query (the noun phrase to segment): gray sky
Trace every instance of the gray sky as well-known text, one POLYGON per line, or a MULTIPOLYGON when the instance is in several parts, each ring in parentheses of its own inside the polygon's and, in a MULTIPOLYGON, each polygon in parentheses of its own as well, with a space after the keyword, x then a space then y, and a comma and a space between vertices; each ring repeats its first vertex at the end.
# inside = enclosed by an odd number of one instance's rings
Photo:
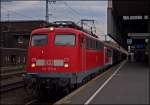
MULTIPOLYGON (((55 4, 51 3, 49 3, 49 12, 50 16, 49 17, 49 21, 51 22, 59 20, 66 20, 78 22, 82 19, 92 19, 96 20, 97 35, 107 34, 107 1, 103 1, 103 0, 101 1, 56 1, 56 3, 55 4)), ((5 20, 45 20, 45 1, 15 1, 11 2, 2 2, 1 7, 1 17, 2 21, 5 20)))

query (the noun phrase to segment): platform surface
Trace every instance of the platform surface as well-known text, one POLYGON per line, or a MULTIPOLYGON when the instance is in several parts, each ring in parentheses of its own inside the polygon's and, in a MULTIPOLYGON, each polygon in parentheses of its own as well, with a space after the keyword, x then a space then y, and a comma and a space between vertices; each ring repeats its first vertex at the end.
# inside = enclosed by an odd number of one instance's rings
POLYGON ((90 82, 86 84, 61 100, 55 103, 56 104, 149 104, 149 70, 148 65, 147 65, 143 63, 139 63, 133 62, 125 61, 115 67, 112 68, 106 72, 90 81, 90 82))

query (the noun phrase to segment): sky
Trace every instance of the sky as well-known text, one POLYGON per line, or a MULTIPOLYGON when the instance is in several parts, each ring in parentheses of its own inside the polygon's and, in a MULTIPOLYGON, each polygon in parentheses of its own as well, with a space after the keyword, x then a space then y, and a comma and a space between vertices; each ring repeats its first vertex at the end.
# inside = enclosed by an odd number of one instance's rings
MULTIPOLYGON (((104 34, 107 34, 107 1, 103 0, 101 1, 57 1, 54 3, 50 2, 49 5, 49 22, 64 20, 73 21, 77 23, 82 19, 92 19, 96 20, 95 25, 96 25, 97 33, 96 34, 103 37, 104 34)), ((14 1, 12 2, 1 2, 1 19, 2 21, 9 20, 45 20, 45 6, 46 2, 44 1, 14 1)))

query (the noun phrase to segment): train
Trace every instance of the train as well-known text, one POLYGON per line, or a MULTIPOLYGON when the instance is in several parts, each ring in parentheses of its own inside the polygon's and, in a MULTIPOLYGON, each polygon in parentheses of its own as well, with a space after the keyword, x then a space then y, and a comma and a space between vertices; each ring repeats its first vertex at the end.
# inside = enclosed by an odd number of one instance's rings
POLYGON ((113 45, 100 40, 96 35, 92 34, 71 22, 66 21, 60 22, 58 22, 58 21, 48 27, 39 28, 32 31, 31 33, 28 50, 27 63, 26 72, 28 73, 24 76, 24 80, 28 89, 31 89, 37 93, 42 92, 46 90, 46 92, 55 88, 62 90, 67 88, 68 90, 73 88, 79 85, 80 84, 82 84, 94 75, 101 73, 109 67, 116 63, 120 62, 121 60, 126 59, 127 52, 122 48, 113 46, 113 45))

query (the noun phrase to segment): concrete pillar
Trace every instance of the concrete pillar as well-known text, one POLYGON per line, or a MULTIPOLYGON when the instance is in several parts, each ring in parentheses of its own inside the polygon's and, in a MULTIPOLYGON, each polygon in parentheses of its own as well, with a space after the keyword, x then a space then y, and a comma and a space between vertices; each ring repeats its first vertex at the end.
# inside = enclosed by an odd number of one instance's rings
POLYGON ((117 37, 117 30, 115 18, 113 14, 113 12, 112 8, 108 8, 107 11, 107 33, 115 37, 116 39, 117 37))
POLYGON ((107 8, 107 33, 112 35, 113 33, 113 21, 112 16, 113 18, 112 13, 112 8, 107 8))
POLYGON ((110 34, 111 35, 116 39, 121 42, 121 38, 118 34, 117 26, 115 14, 114 16, 113 11, 113 6, 111 0, 108 0, 111 2, 108 2, 107 15, 107 34, 110 34))
POLYGON ((108 0, 107 14, 107 33, 112 35, 115 36, 116 34, 116 28, 114 16, 113 11, 113 1, 112 0, 108 0))

